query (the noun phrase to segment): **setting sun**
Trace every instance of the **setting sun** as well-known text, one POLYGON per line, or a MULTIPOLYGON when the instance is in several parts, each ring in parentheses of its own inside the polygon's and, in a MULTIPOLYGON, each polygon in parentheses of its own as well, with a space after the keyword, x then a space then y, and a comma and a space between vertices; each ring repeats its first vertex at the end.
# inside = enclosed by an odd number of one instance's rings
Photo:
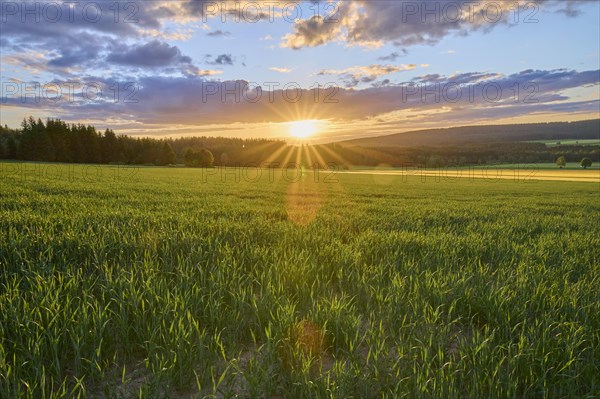
POLYGON ((320 122, 315 120, 302 120, 289 123, 289 132, 290 136, 296 138, 303 139, 314 136, 319 130, 319 126, 320 122))

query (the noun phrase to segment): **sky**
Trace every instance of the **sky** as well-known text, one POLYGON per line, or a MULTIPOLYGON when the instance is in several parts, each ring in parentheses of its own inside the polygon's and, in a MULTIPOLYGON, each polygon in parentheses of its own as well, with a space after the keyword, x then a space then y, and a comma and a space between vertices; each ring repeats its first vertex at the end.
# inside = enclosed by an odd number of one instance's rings
POLYGON ((396 133, 410 130, 480 124, 499 124, 581 120, 600 117, 600 2, 535 0, 424 1, 390 0, 298 1, 198 0, 135 1, 0 1, 0 123, 17 128, 24 117, 59 118, 71 123, 88 123, 123 134, 154 137, 213 136, 302 140, 316 143, 396 133))

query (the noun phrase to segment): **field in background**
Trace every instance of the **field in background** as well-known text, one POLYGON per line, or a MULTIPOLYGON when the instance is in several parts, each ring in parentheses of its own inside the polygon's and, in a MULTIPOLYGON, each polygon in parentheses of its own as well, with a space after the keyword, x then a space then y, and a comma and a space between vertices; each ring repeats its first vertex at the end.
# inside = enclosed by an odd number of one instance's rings
POLYGON ((593 146, 600 146, 600 140, 596 139, 583 139, 579 140, 571 139, 573 140, 566 139, 568 140, 534 140, 528 142, 537 143, 542 143, 550 147, 554 147, 562 145, 572 145, 593 146))
POLYGON ((352 397, 593 398, 600 389, 600 222, 600 203, 597 183, 470 179, 423 179, 418 176, 307 173, 299 180, 293 172, 273 169, 261 172, 226 169, 206 170, 11 163, 0 167, 0 397, 199 397, 352 397))
POLYGON ((396 168, 388 167, 366 168, 355 168, 339 171, 339 173, 374 175, 385 176, 390 176, 390 182, 399 179, 406 180, 408 176, 418 177, 424 182, 428 181, 432 182, 449 182, 464 179, 472 180, 481 179, 491 182, 502 180, 510 180, 517 183, 521 182, 542 181, 561 181, 584 182, 600 184, 600 168, 593 166, 587 169, 569 166, 561 169, 557 165, 547 164, 508 164, 502 165, 459 167, 423 168, 415 167, 396 168))
MULTIPOLYGON (((566 171, 577 171, 582 176, 595 176, 599 175, 600 168, 600 164, 594 164, 590 167, 584 170, 577 162, 568 162, 565 167, 561 169, 556 163, 542 163, 520 164, 500 164, 478 165, 456 166, 452 166, 436 168, 424 168, 422 169, 432 171, 441 170, 446 170, 450 171, 457 170, 463 170, 467 169, 492 171, 501 170, 522 170, 526 174, 537 171, 555 171, 559 173, 566 171)), ((409 164, 404 168, 385 166, 372 167, 362 166, 353 166, 348 169, 352 171, 373 170, 380 171, 401 171, 404 169, 420 169, 409 164)))
POLYGON ((582 174, 595 174, 591 171, 595 171, 596 176, 600 170, 600 164, 594 164, 590 167, 586 169, 583 169, 578 162, 567 162, 566 166, 562 169, 555 163, 546 163, 524 164, 503 164, 475 167, 477 169, 507 169, 511 170, 515 169, 528 170, 546 170, 559 171, 557 172, 568 170, 578 171, 582 174))

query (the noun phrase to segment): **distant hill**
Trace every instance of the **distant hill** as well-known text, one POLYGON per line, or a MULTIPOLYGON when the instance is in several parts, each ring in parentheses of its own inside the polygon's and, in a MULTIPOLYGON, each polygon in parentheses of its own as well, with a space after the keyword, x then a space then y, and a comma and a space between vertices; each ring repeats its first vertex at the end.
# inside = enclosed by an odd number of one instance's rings
POLYGON ((472 126, 414 131, 377 137, 356 139, 342 142, 353 145, 367 147, 437 147, 485 143, 505 143, 540 140, 593 139, 600 139, 600 119, 583 121, 550 123, 504 125, 472 126))

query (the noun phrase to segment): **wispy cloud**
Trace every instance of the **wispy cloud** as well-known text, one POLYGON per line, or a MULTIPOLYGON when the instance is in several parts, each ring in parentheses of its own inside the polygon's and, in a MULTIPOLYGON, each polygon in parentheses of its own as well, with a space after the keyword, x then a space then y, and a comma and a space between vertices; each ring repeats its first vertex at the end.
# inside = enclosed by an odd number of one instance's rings
POLYGON ((234 57, 230 54, 222 54, 215 57, 211 55, 207 55, 205 58, 205 62, 210 65, 226 65, 233 66, 234 64, 234 57))
POLYGON ((213 37, 213 38, 220 37, 227 37, 231 36, 231 32, 227 31, 220 30, 217 30, 213 31, 206 33, 206 36, 213 37))
POLYGON ((200 77, 219 75, 223 73, 223 71, 221 70, 213 70, 197 69, 197 68, 192 70, 190 74, 194 76, 202 76, 200 77))
POLYGON ((339 70, 329 70, 325 69, 320 71, 317 75, 321 76, 330 75, 337 75, 345 79, 346 87, 354 87, 361 83, 370 83, 374 81, 379 77, 403 71, 416 70, 417 64, 387 65, 373 64, 368 66, 357 66, 339 70))
POLYGON ((393 62, 397 60, 399 58, 404 57, 408 55, 408 51, 405 49, 400 50, 402 51, 396 51, 386 56, 379 57, 378 60, 386 62, 393 62))
POLYGON ((281 73, 290 73, 292 70, 293 69, 282 67, 270 67, 269 70, 281 73))

